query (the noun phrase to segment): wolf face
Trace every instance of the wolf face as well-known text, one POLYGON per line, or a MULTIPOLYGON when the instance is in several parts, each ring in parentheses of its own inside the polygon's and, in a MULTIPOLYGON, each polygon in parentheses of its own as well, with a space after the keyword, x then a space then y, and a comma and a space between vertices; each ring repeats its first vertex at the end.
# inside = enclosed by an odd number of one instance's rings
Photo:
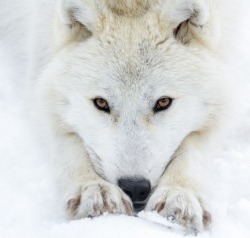
POLYGON ((53 61, 44 74, 46 85, 50 90, 49 97, 49 102, 53 111, 53 116, 58 127, 66 133, 73 133, 79 136, 87 151, 94 170, 104 179, 114 184, 121 178, 144 179, 150 181, 151 187, 155 186, 173 157, 179 155, 175 153, 189 135, 199 133, 207 129, 217 119, 214 112, 218 110, 219 88, 217 84, 221 69, 220 65, 209 52, 203 44, 185 45, 175 36, 176 28, 166 19, 158 19, 159 13, 154 11, 135 18, 129 18, 114 14, 104 19, 102 29, 95 30, 87 25, 88 31, 84 27, 84 32, 81 36, 77 33, 73 42, 63 43, 53 61))

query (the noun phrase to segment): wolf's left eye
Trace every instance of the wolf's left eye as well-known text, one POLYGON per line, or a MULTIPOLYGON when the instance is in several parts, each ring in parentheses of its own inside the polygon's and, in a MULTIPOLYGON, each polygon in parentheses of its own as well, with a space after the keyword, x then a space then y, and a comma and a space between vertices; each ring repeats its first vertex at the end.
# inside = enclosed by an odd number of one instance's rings
POLYGON ((155 113, 160 111, 168 109, 171 105, 172 103, 172 99, 168 97, 163 97, 159 99, 156 103, 153 109, 153 110, 155 113))
POLYGON ((110 113, 110 109, 108 103, 105 99, 101 98, 96 98, 93 100, 95 107, 96 105, 96 108, 105 112, 110 113))

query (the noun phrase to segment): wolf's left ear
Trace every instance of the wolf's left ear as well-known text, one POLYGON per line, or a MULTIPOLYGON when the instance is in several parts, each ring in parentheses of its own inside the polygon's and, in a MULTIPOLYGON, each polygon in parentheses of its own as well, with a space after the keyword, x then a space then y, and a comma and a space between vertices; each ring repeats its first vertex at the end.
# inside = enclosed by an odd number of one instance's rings
POLYGON ((69 42, 78 41, 86 39, 96 32, 100 26, 99 21, 100 23, 100 13, 97 8, 97 6, 93 0, 57 0, 56 13, 55 31, 58 32, 54 35, 57 36, 56 42, 60 45, 65 44, 69 42))
POLYGON ((204 29, 209 20, 210 9, 209 8, 209 0, 176 0, 169 13, 170 15, 170 20, 174 23, 175 27, 173 33, 176 39, 180 41, 181 43, 186 44, 190 43, 193 40, 202 40, 203 32, 204 29))

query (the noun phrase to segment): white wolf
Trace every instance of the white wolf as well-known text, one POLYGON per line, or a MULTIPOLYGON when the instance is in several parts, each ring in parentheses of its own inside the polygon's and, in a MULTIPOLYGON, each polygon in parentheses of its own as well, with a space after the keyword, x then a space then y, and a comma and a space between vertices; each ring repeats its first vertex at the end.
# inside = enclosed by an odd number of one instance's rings
MULTIPOLYGON (((43 126, 41 131, 44 135, 51 149, 51 154, 55 161, 59 182, 60 197, 66 213, 72 219, 100 215, 105 212, 131 214, 145 206, 145 210, 155 210, 165 217, 171 216, 186 227, 202 231, 211 223, 211 216, 205 200, 205 191, 202 179, 202 166, 205 148, 219 127, 227 104, 225 85, 228 75, 223 60, 226 51, 228 31, 224 24, 224 3, 216 0, 45 0, 30 1, 1 0, 1 27, 2 45, 7 43, 17 46, 17 40, 22 39, 22 48, 28 51, 28 56, 21 52, 28 63, 28 75, 34 95, 34 104, 43 126)), ((20 45, 11 51, 21 50, 20 45)))

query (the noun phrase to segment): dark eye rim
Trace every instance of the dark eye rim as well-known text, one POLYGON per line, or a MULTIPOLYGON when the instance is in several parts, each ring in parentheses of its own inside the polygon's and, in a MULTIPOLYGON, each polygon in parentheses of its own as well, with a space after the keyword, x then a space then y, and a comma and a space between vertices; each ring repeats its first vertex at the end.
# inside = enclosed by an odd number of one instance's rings
POLYGON ((172 105, 173 99, 169 97, 165 96, 162 96, 164 97, 159 98, 156 103, 153 109, 154 113, 155 113, 166 110, 172 105), (165 107, 164 108, 160 107, 159 102, 159 101, 163 99, 168 99, 170 100, 169 104, 165 107))
POLYGON ((97 97, 92 100, 95 106, 98 110, 103 111, 107 113, 110 113, 110 108, 108 103, 107 100, 101 97, 97 97), (97 102, 97 100, 101 100, 100 99, 105 101, 107 104, 105 107, 100 107, 97 102))

